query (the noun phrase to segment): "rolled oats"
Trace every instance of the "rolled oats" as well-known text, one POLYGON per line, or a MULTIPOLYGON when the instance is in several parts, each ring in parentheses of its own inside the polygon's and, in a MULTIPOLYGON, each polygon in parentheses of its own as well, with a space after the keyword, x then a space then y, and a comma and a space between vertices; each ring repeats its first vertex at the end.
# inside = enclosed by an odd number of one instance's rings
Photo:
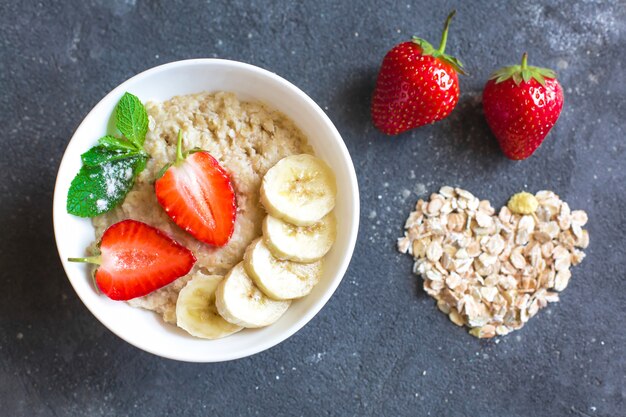
POLYGON ((480 200, 467 190, 444 186, 427 201, 419 200, 405 223, 405 235, 397 241, 399 252, 411 254, 415 260, 413 271, 423 277, 424 291, 437 300, 437 306, 457 325, 470 327, 470 333, 476 337, 488 338, 509 333, 520 328, 543 307, 550 303, 559 301, 558 293, 566 288, 571 277, 570 266, 579 264, 586 257, 582 250, 589 245, 589 233, 582 228, 588 221, 587 214, 581 210, 573 210, 552 191, 540 191, 534 195, 526 193, 515 196, 496 213, 488 200, 480 200))

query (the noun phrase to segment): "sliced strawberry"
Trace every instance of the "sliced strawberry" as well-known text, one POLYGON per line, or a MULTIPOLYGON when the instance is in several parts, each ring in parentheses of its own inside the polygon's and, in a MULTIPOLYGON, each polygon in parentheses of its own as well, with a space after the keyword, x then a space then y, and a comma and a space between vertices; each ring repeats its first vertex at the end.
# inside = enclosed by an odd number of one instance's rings
POLYGON ((103 293, 113 300, 127 300, 146 295, 170 283, 189 272, 197 260, 192 252, 169 237, 160 230, 138 221, 132 220, 124 220, 109 227, 103 234, 100 245, 100 255, 89 258, 69 258, 75 262, 87 262, 99 264, 95 274, 95 280, 97 285, 103 293))
POLYGON ((192 151, 183 155, 181 151, 182 136, 179 131, 177 150, 177 159, 155 183, 155 189, 158 202, 177 225, 192 235, 200 241, 217 246, 223 246, 228 242, 233 233, 236 214, 236 199, 229 175, 207 151, 192 151))

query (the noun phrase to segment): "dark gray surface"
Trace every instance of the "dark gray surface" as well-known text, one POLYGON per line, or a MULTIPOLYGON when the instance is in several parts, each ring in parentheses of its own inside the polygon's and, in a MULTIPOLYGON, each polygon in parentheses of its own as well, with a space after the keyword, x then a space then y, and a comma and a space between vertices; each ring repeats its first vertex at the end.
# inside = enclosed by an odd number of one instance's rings
POLYGON ((227 1, 187 2, 127 0, 95 0, 70 2, 3 1, 0 5, 0 120, 2 128, 0 159, 0 416, 300 415, 411 416, 625 416, 626 280, 624 246, 626 222, 624 121, 626 94, 624 64, 626 6, 623 1, 489 2, 443 2, 434 9, 425 2, 342 2, 323 0, 308 3, 227 1), (303 330, 277 347, 250 358, 222 364, 190 364, 161 359, 130 346, 109 332, 86 310, 69 285, 57 257, 51 223, 51 204, 55 174, 65 147, 76 126, 101 97, 128 77, 158 64, 191 57, 219 57, 244 61, 272 70, 298 85, 325 109, 344 137, 354 160, 362 193, 361 231, 349 273, 329 303, 303 330), (395 253, 395 240, 415 199, 445 184, 460 185, 499 205, 518 190, 553 189, 573 207, 588 210, 591 246, 559 303, 540 312, 524 329, 498 341, 478 341, 450 323, 420 288, 421 284, 411 273, 411 258, 395 253), (453 6, 458 9, 447 48, 463 60, 472 76, 461 78, 462 98, 449 119, 395 138, 386 137, 371 128, 368 107, 377 68, 386 50, 415 33, 437 42, 444 17, 453 6), (543 147, 530 160, 515 163, 503 158, 483 119, 479 95, 489 72, 498 66, 517 62, 523 51, 529 50, 531 63, 557 69, 565 91, 564 112, 543 147))

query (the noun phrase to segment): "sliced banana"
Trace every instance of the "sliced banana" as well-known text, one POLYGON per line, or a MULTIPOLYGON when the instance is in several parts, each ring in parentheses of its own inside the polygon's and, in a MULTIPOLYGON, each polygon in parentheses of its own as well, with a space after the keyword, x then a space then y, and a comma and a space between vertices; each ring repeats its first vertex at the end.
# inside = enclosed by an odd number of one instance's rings
POLYGON ((249 328, 263 327, 272 324, 280 318, 289 307, 291 301, 276 301, 269 298, 258 288, 246 273, 243 262, 239 262, 227 275, 217 288, 216 295, 216 304, 219 314, 230 323, 249 328))
POLYGON ((232 334, 241 330, 242 328, 223 319, 218 312, 215 303, 216 297, 215 293, 219 283, 224 280, 222 276, 208 275, 197 273, 195 277, 180 291, 176 305, 176 311, 177 325, 185 330, 192 335, 197 337, 209 339, 218 339, 232 334))
POLYGON ((287 300, 302 297, 310 293, 313 288, 319 281, 322 269, 322 261, 307 264, 281 260, 275 258, 267 247, 263 239, 259 238, 249 245, 244 256, 244 265, 248 274, 259 288, 269 297, 276 300, 287 300))
POLYGON ((336 237, 336 222, 335 217, 331 212, 319 222, 309 226, 296 226, 276 218, 270 215, 266 216, 263 225, 263 231, 267 245, 275 257, 281 259, 307 263, 314 262, 322 258, 331 249, 336 237))
POLYGON ((320 159, 308 154, 287 156, 281 160, 265 174, 261 187, 261 202, 269 213, 275 217, 283 219, 295 225, 310 225, 316 223, 329 213, 335 207, 336 191, 336 186, 334 174, 327 164, 320 159))

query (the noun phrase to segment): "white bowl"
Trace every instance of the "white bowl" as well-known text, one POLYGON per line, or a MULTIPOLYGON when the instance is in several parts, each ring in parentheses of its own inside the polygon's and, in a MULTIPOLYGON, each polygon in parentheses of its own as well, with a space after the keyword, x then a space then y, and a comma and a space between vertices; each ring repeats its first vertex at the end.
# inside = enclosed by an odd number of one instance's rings
POLYGON ((60 257, 70 282, 83 302, 99 321, 121 338, 141 349, 163 357, 190 362, 219 362, 244 357, 266 350, 293 335, 317 314, 335 291, 347 269, 356 241, 359 217, 359 195, 354 167, 344 142, 331 121, 314 101, 294 85, 275 74, 251 65, 227 60, 209 59, 195 59, 170 63, 150 69, 131 78, 106 95, 89 113, 74 134, 66 150, 60 166, 56 182, 53 206, 54 231, 60 257), (68 257, 83 256, 86 247, 94 240, 94 231, 90 220, 69 215, 66 210, 66 197, 71 181, 81 166, 80 154, 89 149, 107 130, 107 125, 117 102, 126 90, 136 95, 144 102, 149 100, 162 101, 178 95, 207 91, 233 91, 241 99, 259 100, 281 111, 291 118, 308 138, 316 153, 332 167, 337 178, 338 196, 335 212, 338 220, 337 240, 325 260, 324 274, 320 282, 308 296, 295 302, 279 321, 266 328, 252 330, 248 329, 219 340, 204 340, 192 337, 175 326, 165 323, 154 313, 131 307, 125 303, 113 301, 95 291, 86 265, 67 262, 68 257))

